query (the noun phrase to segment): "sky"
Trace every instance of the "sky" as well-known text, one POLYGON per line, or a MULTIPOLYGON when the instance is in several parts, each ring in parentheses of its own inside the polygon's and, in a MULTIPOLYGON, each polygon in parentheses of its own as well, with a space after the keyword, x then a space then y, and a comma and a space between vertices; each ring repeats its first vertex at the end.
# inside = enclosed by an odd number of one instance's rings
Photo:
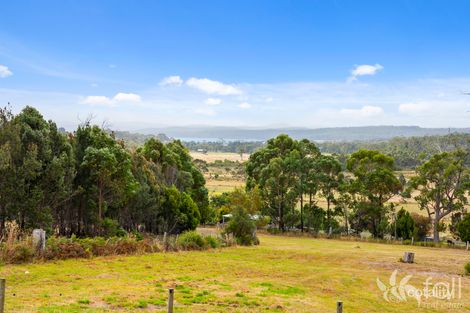
POLYGON ((470 82, 470 1, 405 0, 385 1, 295 0, 179 1, 83 0, 29 1, 2 1, 0 13, 0 106, 9 104, 15 113, 27 105, 35 106, 47 118, 70 130, 89 117, 98 124, 105 123, 114 129, 134 130, 152 127, 195 125, 240 126, 247 127, 325 127, 383 125, 415 125, 425 127, 470 127, 470 82))

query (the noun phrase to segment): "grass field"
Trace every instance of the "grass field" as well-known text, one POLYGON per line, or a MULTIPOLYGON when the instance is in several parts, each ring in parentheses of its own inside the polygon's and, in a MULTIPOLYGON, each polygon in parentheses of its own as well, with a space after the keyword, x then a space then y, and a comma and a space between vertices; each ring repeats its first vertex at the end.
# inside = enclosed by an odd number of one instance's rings
POLYGON ((222 160, 239 161, 244 161, 248 160, 249 156, 249 154, 244 153, 242 158, 239 153, 223 152, 212 152, 204 153, 192 151, 190 151, 190 154, 193 159, 198 159, 203 160, 209 163, 218 160, 224 161, 222 160))
POLYGON ((336 300, 344 301, 344 313, 386 312, 468 312, 470 308, 470 278, 462 278, 462 298, 450 301, 427 301, 433 304, 437 303, 438 309, 419 308, 414 299, 399 303, 386 303, 376 284, 377 277, 387 284, 393 270, 399 269, 399 279, 408 274, 414 275, 409 282, 419 289, 428 276, 434 283, 441 281, 448 282, 462 274, 464 263, 470 261, 470 252, 461 250, 411 247, 368 243, 260 235, 261 245, 256 247, 234 247, 202 252, 157 253, 139 256, 121 256, 61 261, 51 263, 3 266, 0 270, 0 275, 7 279, 6 312, 164 312, 168 288, 175 287, 176 312, 334 312, 336 300), (416 264, 405 264, 397 261, 407 249, 416 252, 416 264), (445 306, 451 303, 459 308, 450 309, 445 306))

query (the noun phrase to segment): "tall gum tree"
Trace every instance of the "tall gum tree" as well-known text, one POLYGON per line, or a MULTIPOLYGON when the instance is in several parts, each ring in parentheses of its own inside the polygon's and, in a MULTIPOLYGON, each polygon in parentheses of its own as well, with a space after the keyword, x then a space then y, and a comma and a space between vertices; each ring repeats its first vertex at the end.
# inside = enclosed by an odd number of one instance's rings
POLYGON ((410 186, 408 191, 416 190, 420 193, 414 198, 419 205, 420 209, 426 211, 433 225, 433 238, 435 242, 439 242, 439 227, 442 220, 451 213, 463 210, 468 203, 469 172, 466 166, 469 157, 468 152, 462 150, 458 150, 450 153, 446 152, 435 155, 418 167, 416 171, 417 176, 413 177, 410 181, 410 186))

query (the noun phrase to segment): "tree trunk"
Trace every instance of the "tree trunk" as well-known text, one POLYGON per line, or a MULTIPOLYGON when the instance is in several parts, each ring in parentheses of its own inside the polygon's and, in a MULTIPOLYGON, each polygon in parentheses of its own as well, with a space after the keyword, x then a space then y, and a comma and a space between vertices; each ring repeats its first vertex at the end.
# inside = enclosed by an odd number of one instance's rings
POLYGON ((304 230, 304 226, 303 211, 303 193, 301 193, 300 197, 300 201, 301 209, 300 207, 301 221, 301 232, 305 231, 304 230))
POLYGON ((285 230, 283 216, 283 208, 281 204, 279 207, 279 230, 282 232, 286 231, 285 230))
POLYGON ((440 241, 439 234, 439 222, 440 221, 436 220, 434 222, 433 229, 434 227, 433 231, 434 237, 433 235, 434 239, 434 242, 438 242, 440 241))
POLYGON ((331 198, 327 197, 327 220, 328 228, 327 232, 328 230, 328 235, 332 235, 330 233, 331 226, 330 211, 330 199, 331 198))
POLYGON ((103 185, 101 181, 100 180, 98 188, 99 190, 98 213, 98 221, 101 221, 102 217, 102 212, 103 194, 103 185))

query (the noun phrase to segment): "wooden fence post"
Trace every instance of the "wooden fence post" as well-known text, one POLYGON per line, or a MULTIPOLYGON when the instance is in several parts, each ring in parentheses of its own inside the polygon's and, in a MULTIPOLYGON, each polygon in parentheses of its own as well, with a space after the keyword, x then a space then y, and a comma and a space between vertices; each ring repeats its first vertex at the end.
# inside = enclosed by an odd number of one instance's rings
POLYGON ((6 281, 4 278, 0 278, 0 313, 4 313, 5 299, 5 297, 6 281))
POLYGON ((338 301, 337 304, 337 313, 343 313, 343 303, 342 301, 338 301))
POLYGON ((169 290, 168 307, 168 313, 173 313, 173 309, 174 295, 174 289, 172 288, 170 289, 169 290))

